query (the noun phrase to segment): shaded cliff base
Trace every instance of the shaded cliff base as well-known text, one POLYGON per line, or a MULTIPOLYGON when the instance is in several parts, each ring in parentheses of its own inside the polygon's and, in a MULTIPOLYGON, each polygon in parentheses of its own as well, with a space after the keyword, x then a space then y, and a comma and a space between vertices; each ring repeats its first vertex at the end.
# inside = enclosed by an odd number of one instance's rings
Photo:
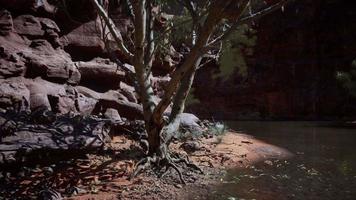
POLYGON ((41 159, 48 162, 43 162, 39 159, 31 165, 3 170, 1 179, 0 193, 5 199, 14 197, 26 199, 31 198, 36 199, 40 196, 63 197, 74 200, 89 199, 190 199, 209 195, 209 190, 218 184, 219 180, 224 177, 225 170, 230 168, 249 167, 258 162, 268 161, 270 159, 286 159, 292 156, 287 150, 265 143, 250 136, 240 133, 229 132, 223 135, 208 135, 185 142, 177 141, 171 145, 172 150, 179 154, 188 156, 191 161, 203 169, 204 174, 187 169, 183 171, 183 175, 188 185, 182 185, 179 180, 178 175, 173 171, 164 177, 160 179, 154 171, 148 171, 131 180, 127 180, 134 168, 134 163, 138 161, 143 155, 140 145, 126 136, 115 136, 107 146, 106 150, 99 152, 88 154, 67 153, 63 155, 50 156, 51 159, 41 159))

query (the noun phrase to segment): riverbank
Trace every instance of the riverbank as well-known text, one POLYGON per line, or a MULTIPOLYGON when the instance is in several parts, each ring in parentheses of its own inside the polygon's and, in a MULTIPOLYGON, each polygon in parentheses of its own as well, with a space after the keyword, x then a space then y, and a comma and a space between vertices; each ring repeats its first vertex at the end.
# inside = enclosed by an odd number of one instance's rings
MULTIPOLYGON (((180 184, 177 174, 173 173, 164 178, 160 179, 150 171, 140 175, 132 181, 127 180, 127 174, 121 177, 113 179, 101 185, 98 189, 97 194, 87 194, 69 198, 73 200, 96 199, 163 199, 205 199, 209 197, 209 194, 214 185, 218 184, 223 177, 227 169, 232 168, 242 168, 250 166, 255 163, 264 161, 268 163, 270 159, 285 159, 293 155, 286 150, 256 139, 248 135, 240 133, 229 132, 221 136, 216 136, 209 138, 201 138, 187 143, 178 142, 172 145, 172 149, 176 152, 188 155, 191 161, 203 169, 205 175, 185 170, 183 174, 188 184, 184 185, 180 184)), ((123 143, 122 138, 118 137, 114 139, 114 145, 123 143)), ((133 169, 132 161, 127 160, 123 162, 129 163, 128 172, 133 169)), ((116 166, 120 165, 121 161, 116 163, 116 166)))
POLYGON ((205 199, 209 196, 209 192, 224 176, 227 169, 232 168, 247 167, 259 162, 264 162, 268 163, 270 159, 285 159, 293 155, 286 150, 272 145, 241 133, 229 132, 223 135, 199 138, 185 142, 176 142, 171 145, 172 150, 181 155, 186 156, 203 170, 204 174, 184 168, 182 172, 187 184, 182 186, 177 175, 174 171, 163 178, 159 178, 151 169, 147 171, 130 181, 128 179, 134 168, 134 164, 143 156, 138 144, 124 136, 115 136, 105 152, 84 155, 84 157, 37 165, 14 174, 7 174, 4 179, 6 183, 1 186, 1 194, 6 198, 16 197, 23 198, 38 198, 39 191, 59 194, 67 199, 78 200, 94 199, 98 200, 119 199, 205 199))

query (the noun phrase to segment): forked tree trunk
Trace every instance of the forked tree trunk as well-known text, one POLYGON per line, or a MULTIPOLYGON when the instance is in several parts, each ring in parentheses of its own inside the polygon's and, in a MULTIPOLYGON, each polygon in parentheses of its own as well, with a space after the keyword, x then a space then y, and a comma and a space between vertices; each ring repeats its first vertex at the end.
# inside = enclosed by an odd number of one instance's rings
MULTIPOLYGON (((136 170, 133 172, 132 177, 136 176, 139 172, 153 165, 160 167, 166 167, 167 170, 171 168, 175 169, 178 173, 182 182, 184 183, 181 173, 176 165, 178 163, 184 162, 189 166, 193 166, 186 159, 176 158, 169 153, 168 145, 179 129, 180 121, 178 115, 184 111, 184 105, 192 85, 196 70, 200 64, 202 57, 211 46, 213 44, 231 34, 236 27, 242 15, 250 2, 250 0, 211 0, 211 4, 207 7, 207 14, 202 25, 198 28, 193 26, 193 43, 192 48, 182 65, 174 71, 169 82, 165 88, 165 93, 158 105, 154 104, 153 97, 154 95, 150 79, 155 47, 154 40, 152 8, 151 0, 129 0, 134 16, 134 43, 133 54, 126 48, 123 40, 112 21, 97 0, 91 0, 97 8, 99 15, 103 18, 115 40, 119 48, 135 67, 135 76, 138 83, 138 92, 143 109, 146 130, 148 135, 149 155, 137 163, 136 170), (215 31, 217 27, 223 19, 229 19, 233 24, 230 28, 218 37, 211 41, 210 38, 215 31), (173 100, 173 109, 168 124, 164 120, 163 114, 173 100)), ((189 0, 185 0, 186 4, 192 13, 195 23, 199 23, 194 4, 189 0)), ((261 15, 262 11, 243 20, 246 21, 257 16, 261 15)), ((284 2, 288 0, 281 0, 284 2)))
POLYGON ((150 78, 151 73, 149 63, 146 63, 145 61, 147 57, 146 52, 147 21, 148 17, 146 0, 135 0, 132 4, 135 17, 134 23, 135 29, 135 42, 135 49, 133 62, 135 69, 137 82, 138 80, 139 88, 140 100, 143 106, 145 124, 146 130, 148 134, 149 152, 151 155, 159 147, 160 143, 159 134, 161 130, 162 124, 153 123, 152 118, 153 111, 155 106, 153 99, 154 95, 150 78))
MULTIPOLYGON (((149 154, 159 153, 162 146, 167 145, 170 137, 165 138, 168 130, 171 132, 177 128, 175 119, 184 109, 184 105, 194 79, 196 69, 199 65, 203 55, 208 48, 207 44, 216 27, 223 18, 227 18, 237 24, 237 21, 249 4, 250 0, 243 0, 239 1, 233 0, 214 0, 209 7, 208 15, 205 19, 204 23, 199 29, 197 33, 197 37, 192 49, 182 65, 172 74, 171 79, 165 89, 165 93, 158 105, 154 105, 153 96, 154 94, 150 80, 152 63, 151 55, 154 49, 154 43, 151 43, 153 38, 152 25, 152 14, 150 10, 150 0, 131 0, 131 4, 134 15, 135 36, 133 54, 125 47, 123 40, 105 11, 98 2, 98 0, 92 0, 97 9, 100 16, 103 17, 120 50, 125 54, 134 65, 136 73, 136 79, 139 86, 138 91, 143 108, 146 130, 148 134, 149 150, 149 154), (163 113, 172 102, 173 101, 173 109, 169 124, 165 124, 163 117, 163 113), (233 7, 234 10, 232 14, 229 12, 233 7)), ((232 32, 233 25, 227 32, 232 32)))

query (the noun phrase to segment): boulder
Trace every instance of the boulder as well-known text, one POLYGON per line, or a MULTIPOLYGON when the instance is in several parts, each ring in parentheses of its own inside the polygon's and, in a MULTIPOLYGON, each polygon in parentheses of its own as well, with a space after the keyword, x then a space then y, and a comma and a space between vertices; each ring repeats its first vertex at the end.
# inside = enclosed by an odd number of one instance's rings
POLYGON ((156 77, 152 77, 151 80, 154 91, 157 96, 161 98, 164 95, 165 87, 171 79, 169 76, 160 76, 156 77))
POLYGON ((31 15, 23 15, 16 17, 14 20, 14 28, 16 32, 20 35, 25 36, 31 39, 45 39, 49 41, 55 49, 56 48, 61 46, 61 44, 59 38, 60 29, 54 21, 50 19, 46 18, 35 17, 31 15))
POLYGON ((122 94, 117 90, 110 90, 106 92, 101 94, 100 98, 103 99, 114 101, 118 100, 127 101, 128 103, 128 99, 122 94))
POLYGON ((9 34, 9 33, 13 31, 13 24, 12 17, 9 11, 5 10, 6 9, 1 9, 0 12, 0 35, 4 36, 9 34))
POLYGON ((97 101, 93 110, 91 114, 100 115, 98 114, 103 114, 105 113, 107 109, 116 109, 118 112, 120 116, 130 119, 142 119, 143 117, 143 113, 142 106, 139 104, 132 102, 129 101, 125 96, 121 94, 119 90, 111 90, 104 93, 97 92, 85 87, 81 86, 77 86, 76 89, 79 95, 82 95, 88 98, 96 99, 97 101))
POLYGON ((31 77, 35 77, 40 76, 47 80, 51 80, 57 82, 66 82, 72 84, 77 84, 80 80, 81 75, 68 54, 61 49, 55 49, 45 40, 39 39, 31 41, 30 47, 32 47, 32 50, 24 51, 23 54, 27 58, 28 62, 28 70, 27 76, 31 77))
POLYGON ((14 26, 15 32, 19 34, 19 35, 23 35, 32 38, 39 38, 43 37, 44 33, 44 29, 43 31, 41 25, 39 18, 35 17, 31 15, 23 15, 16 17, 14 20, 14 26))
MULTIPOLYGON (((97 103, 101 98, 118 99, 120 95, 113 92, 102 95, 91 96, 86 94, 78 93, 77 88, 67 84, 58 84, 47 81, 40 78, 32 79, 27 79, 20 77, 15 77, 17 78, 0 79, 0 108, 5 109, 14 108, 23 110, 28 109, 34 111, 41 107, 52 111, 58 114, 62 114, 70 112, 79 112, 84 115, 88 115, 92 113, 97 103)), ((79 91, 83 91, 85 89, 79 89, 79 91)))
POLYGON ((7 10, 0 10, 0 78, 6 78, 25 75, 24 74, 25 70, 25 63, 21 60, 20 56, 13 52, 11 48, 9 49, 6 44, 5 41, 12 41, 15 43, 19 42, 23 42, 23 41, 20 37, 16 37, 16 35, 12 34, 13 28, 13 23, 11 15, 7 10))
POLYGON ((77 84, 80 80, 80 74, 71 59, 70 55, 60 48, 57 48, 59 44, 55 41, 59 38, 55 36, 59 30, 55 23, 51 19, 39 18, 27 15, 23 15, 16 18, 15 32, 11 32, 5 36, 0 36, 0 78, 5 78, 17 76, 26 76, 32 78, 40 76, 45 79, 64 83, 77 84))
POLYGON ((96 58, 88 62, 82 62, 84 61, 76 62, 75 64, 78 68, 81 75, 81 83, 87 85, 93 85, 94 82, 95 84, 96 85, 100 85, 100 87, 112 89, 119 88, 120 82, 126 79, 125 78, 126 73, 121 69, 122 68, 117 66, 117 64, 112 62, 108 59, 98 58, 96 58))
POLYGON ((62 114, 70 112, 80 113, 83 115, 87 115, 91 114, 101 96, 87 88, 78 86, 78 88, 67 84, 58 84, 46 81, 40 78, 37 78, 33 80, 27 80, 26 84, 30 91, 31 95, 31 109, 34 110, 40 106, 45 106, 56 113, 62 113, 62 114), (87 94, 92 92, 93 96, 87 94), (82 92, 87 91, 89 92, 82 92))
MULTIPOLYGON (((30 92, 30 106, 31 110, 34 110, 40 107, 45 107, 49 110, 53 110, 50 101, 49 96, 55 97, 64 96, 66 95, 66 92, 64 86, 46 81, 39 78, 37 78, 33 80, 28 80, 26 81, 26 85, 28 88, 30 92)), ((53 109, 54 110, 60 110, 59 105, 55 105, 52 106, 57 108, 53 109)), ((61 99, 58 99, 58 104, 60 104, 61 99)))
POLYGON ((24 82, 23 78, 19 77, 15 77, 17 78, 1 79, 0 80, 0 108, 5 109, 14 108, 18 110, 27 110, 30 102, 30 92, 24 83, 24 82))
MULTIPOLYGON (((23 76, 25 73, 25 64, 18 54, 8 52, 4 47, 0 45, 0 78, 7 78, 12 77, 23 76)), ((1 42, 1 38, 0 40, 1 42)))
POLYGON ((113 121, 122 121, 120 116, 117 110, 115 109, 109 108, 108 110, 107 108, 104 114, 105 117, 113 121))
POLYGON ((90 115, 93 111, 98 101, 98 99, 85 96, 85 95, 78 93, 77 103, 78 103, 77 107, 81 114, 86 115, 90 115))
POLYGON ((101 38, 100 38, 102 33, 101 28, 101 23, 99 19, 98 19, 84 23, 77 27, 67 34, 61 37, 60 39, 64 45, 64 49, 72 55, 75 60, 89 60, 96 57, 101 55, 104 53, 105 45, 101 38))
POLYGON ((4 7, 5 8, 18 13, 31 13, 42 12, 50 14, 54 14, 56 9, 56 7, 55 6, 50 4, 47 0, 0 0, 0 5, 4 7))
POLYGON ((180 120, 181 126, 185 127, 189 127, 200 126, 199 123, 200 125, 200 119, 193 114, 189 113, 182 113, 178 115, 178 117, 180 120))
POLYGON ((44 124, 40 125, 29 123, 25 121, 14 121, 11 117, 1 114, 0 119, 1 124, 5 123, 9 124, 11 122, 21 125, 22 129, 20 130, 15 129, 13 134, 9 135, 1 135, 0 146, 0 164, 8 164, 14 162, 20 162, 25 161, 32 156, 37 156, 42 153, 47 153, 51 151, 82 150, 88 151, 102 148, 106 142, 110 141, 109 133, 111 128, 109 123, 107 121, 98 119, 93 117, 85 117, 64 115, 57 118, 54 123, 44 124))
POLYGON ((120 92, 131 102, 136 103, 138 103, 137 96, 138 96, 136 92, 135 93, 135 89, 134 87, 127 84, 123 82, 120 82, 119 87, 120 92))
POLYGON ((193 136, 196 135, 202 134, 203 132, 203 126, 202 128, 200 119, 193 114, 187 113, 182 113, 177 116, 178 120, 179 118, 180 124, 180 129, 186 130, 187 131, 193 134, 193 136))

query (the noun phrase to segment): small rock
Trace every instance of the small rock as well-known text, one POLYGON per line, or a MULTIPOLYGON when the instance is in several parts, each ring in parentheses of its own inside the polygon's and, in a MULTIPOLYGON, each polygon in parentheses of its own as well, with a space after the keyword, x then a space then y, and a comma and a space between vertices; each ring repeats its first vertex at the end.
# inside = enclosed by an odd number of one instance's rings
POLYGON ((108 108, 105 113, 105 115, 104 113, 105 117, 113 121, 122 121, 118 111, 117 109, 108 108))
POLYGON ((0 11, 0 35, 5 36, 3 35, 8 35, 12 30, 13 32, 13 23, 11 13, 8 11, 3 9, 1 10, 0 11))
POLYGON ((189 141, 184 143, 179 147, 181 148, 188 153, 192 153, 201 149, 200 144, 199 146, 198 142, 193 141, 189 141))
POLYGON ((50 167, 44 167, 43 170, 44 174, 48 176, 49 175, 53 174, 54 170, 50 167))
POLYGON ((60 193, 55 190, 51 189, 46 189, 41 191, 38 199, 43 200, 63 200, 63 198, 60 193))
POLYGON ((66 193, 70 195, 71 196, 73 196, 86 193, 86 190, 80 188, 75 186, 71 186, 73 187, 69 187, 66 191, 66 193))
POLYGON ((273 162, 269 160, 267 160, 263 162, 267 165, 272 166, 273 166, 273 162))
POLYGON ((25 177, 26 175, 25 171, 21 170, 21 171, 17 173, 17 177, 25 177))
POLYGON ((41 173, 42 171, 40 168, 36 167, 37 168, 33 168, 31 171, 31 172, 36 173, 41 173))

